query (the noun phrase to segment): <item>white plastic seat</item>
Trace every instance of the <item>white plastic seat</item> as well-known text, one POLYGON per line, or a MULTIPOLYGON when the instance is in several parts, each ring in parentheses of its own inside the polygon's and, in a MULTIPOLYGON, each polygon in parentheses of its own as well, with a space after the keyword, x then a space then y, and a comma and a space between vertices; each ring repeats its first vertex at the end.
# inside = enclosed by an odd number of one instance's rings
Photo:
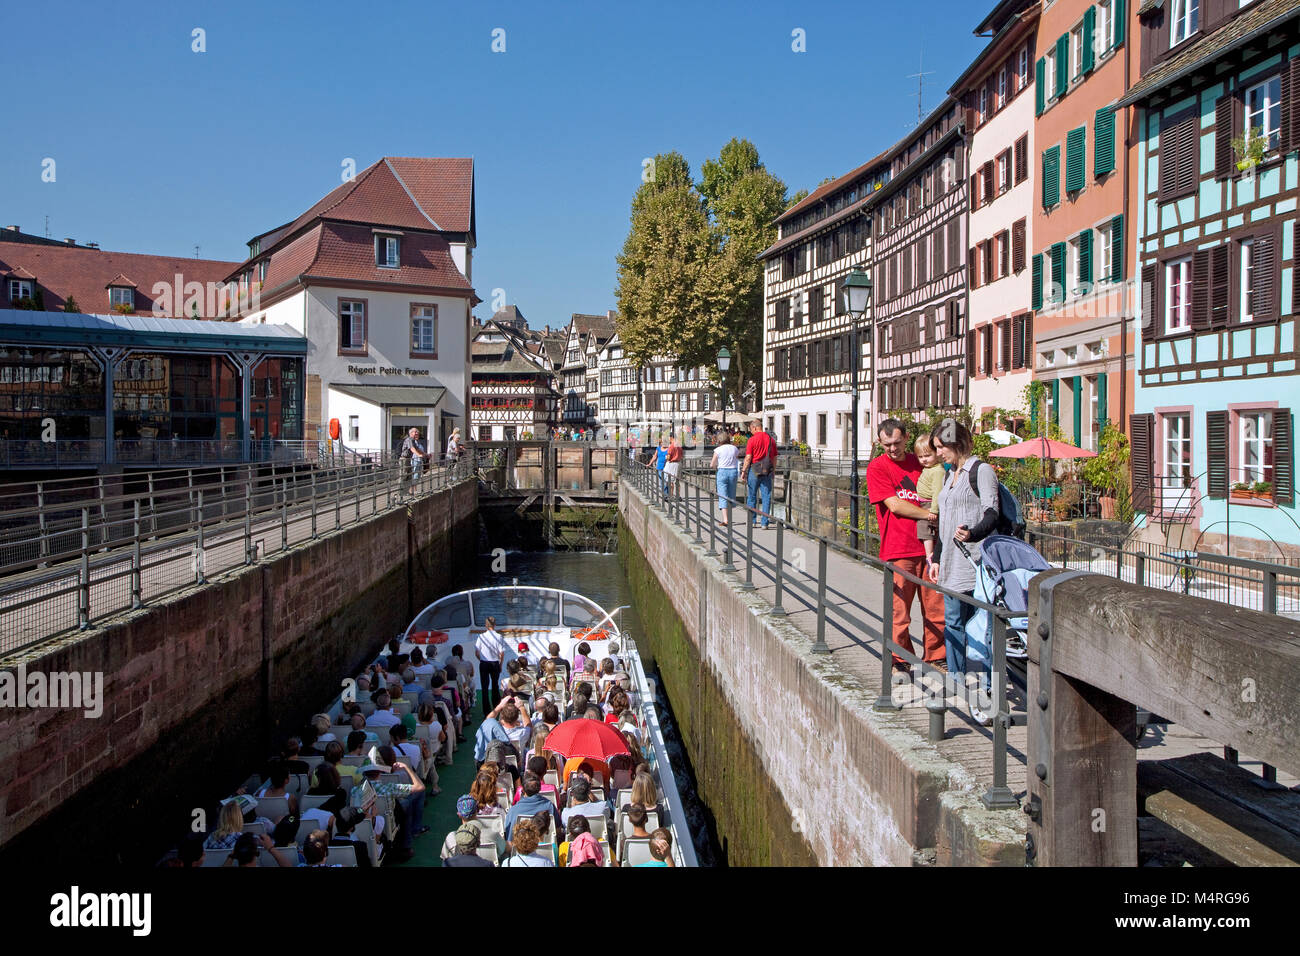
POLYGON ((242 832, 260 835, 266 833, 265 825, 260 822, 246 822, 242 828, 242 832))
POLYGON ((632 801, 632 792, 631 788, 618 790, 616 804, 617 808, 621 810, 625 805, 629 805, 632 801))
POLYGON ((289 812, 288 797, 264 797, 258 799, 256 814, 276 823, 289 812))
POLYGON ((204 858, 203 867, 223 866, 232 852, 232 849, 206 849, 204 852, 204 858))
POLYGON ((325 795, 303 795, 299 799, 300 812, 313 809, 319 809, 327 801, 332 798, 325 795))
POLYGON ((346 746, 347 737, 351 733, 353 728, 349 725, 332 726, 330 731, 341 745, 346 746))
POLYGON ((412 712, 412 702, 404 698, 393 702, 393 713, 399 717, 404 716, 412 712))
POLYGON ((361 766, 368 762, 366 757, 355 755, 350 755, 342 757, 340 762, 342 765, 356 768, 361 766))
POLYGON ((550 770, 545 773, 543 777, 543 782, 550 784, 558 789, 559 785, 559 776, 557 772, 553 770, 550 770))
MULTIPOLYGON (((619 829, 620 839, 630 839, 633 827, 625 810, 620 810, 619 817, 619 829)), ((646 822, 644 826, 647 832, 652 832, 659 827, 659 821, 658 812, 654 810, 648 810, 646 822)))
POLYGON ((607 842, 606 829, 606 819, 603 813, 598 808, 589 814, 580 814, 586 817, 592 836, 601 842, 607 842))
MULTIPOLYGON (((260 846, 258 863, 259 867, 280 868, 279 863, 269 849, 260 846)), ((292 866, 296 866, 298 859, 298 852, 296 847, 276 847, 280 854, 286 858, 292 866)))
POLYGON ((634 866, 653 861, 653 857, 650 852, 650 839, 630 839, 621 840, 620 849, 620 864, 624 866, 634 866))
POLYGON ((488 860, 494 865, 498 865, 498 859, 496 846, 490 842, 486 844, 481 844, 477 849, 477 855, 482 858, 488 860))
POLYGON ((350 846, 330 846, 328 849, 328 854, 326 862, 331 865, 338 864, 345 868, 356 866, 356 857, 355 850, 350 846))
POLYGON ((504 814, 497 814, 483 817, 475 817, 470 823, 477 825, 481 832, 493 832, 504 839, 505 827, 504 814))
POLYGON ((309 775, 317 769, 323 761, 323 756, 305 756, 300 758, 309 766, 309 775))

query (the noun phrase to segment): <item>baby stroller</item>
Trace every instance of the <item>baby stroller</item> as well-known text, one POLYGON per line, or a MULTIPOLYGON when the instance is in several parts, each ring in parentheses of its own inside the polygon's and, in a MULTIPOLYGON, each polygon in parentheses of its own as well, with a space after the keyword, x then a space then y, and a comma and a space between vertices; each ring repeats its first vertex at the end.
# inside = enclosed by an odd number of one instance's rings
MULTIPOLYGON (((1029 580, 1038 573, 1051 568, 1048 562, 1031 546, 1021 539, 1007 535, 993 534, 982 540, 978 562, 961 542, 954 542, 976 569, 975 598, 1018 615, 1008 621, 1007 645, 1006 652, 1008 658, 1023 658, 1027 657, 1026 638, 1028 628, 1027 601, 1029 580)), ((968 654, 992 663, 992 629, 990 612, 979 608, 967 623, 968 654)))

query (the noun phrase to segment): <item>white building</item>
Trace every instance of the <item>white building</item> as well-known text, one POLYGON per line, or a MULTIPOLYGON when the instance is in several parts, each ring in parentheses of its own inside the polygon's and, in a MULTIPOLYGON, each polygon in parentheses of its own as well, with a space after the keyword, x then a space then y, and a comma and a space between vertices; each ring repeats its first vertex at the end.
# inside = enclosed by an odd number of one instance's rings
POLYGON ((364 449, 395 448, 409 427, 419 427, 434 449, 441 449, 455 425, 467 436, 470 381, 470 312, 478 300, 471 284, 473 250, 475 246, 473 161, 469 158, 387 158, 380 160, 337 188, 293 222, 259 235, 249 242, 249 258, 226 279, 253 293, 253 307, 240 322, 291 325, 308 338, 304 433, 307 439, 326 437, 330 420, 337 419, 345 445, 364 449))

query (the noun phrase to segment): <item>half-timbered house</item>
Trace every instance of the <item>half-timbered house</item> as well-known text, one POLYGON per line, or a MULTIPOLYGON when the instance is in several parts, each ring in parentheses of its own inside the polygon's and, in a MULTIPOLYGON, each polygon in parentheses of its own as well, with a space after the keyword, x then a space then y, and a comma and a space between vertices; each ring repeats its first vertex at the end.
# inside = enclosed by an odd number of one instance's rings
POLYGON ((1142 77, 1123 100, 1141 108, 1137 129, 1137 189, 1142 202, 1137 251, 1141 289, 1141 331, 1131 461, 1134 503, 1145 516, 1147 535, 1184 546, 1256 557, 1300 554, 1300 518, 1295 509, 1293 410, 1300 398, 1297 305, 1300 300, 1300 216, 1296 215, 1300 192, 1300 0, 1267 0, 1189 3, 1175 0, 1161 4, 1144 3, 1141 11, 1142 77))
POLYGON ((553 385, 553 372, 550 359, 530 342, 526 327, 521 330, 509 323, 491 319, 479 327, 471 343, 471 397, 469 438, 485 441, 518 440, 527 436, 542 437, 556 424, 559 396, 553 385))

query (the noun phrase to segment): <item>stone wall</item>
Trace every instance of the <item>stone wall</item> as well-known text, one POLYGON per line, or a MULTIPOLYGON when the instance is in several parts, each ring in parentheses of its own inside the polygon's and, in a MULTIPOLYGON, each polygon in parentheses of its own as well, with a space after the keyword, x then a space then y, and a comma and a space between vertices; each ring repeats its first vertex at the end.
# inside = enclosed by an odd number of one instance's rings
POLYGON ((293 733, 338 690, 341 676, 358 671, 425 604, 458 584, 462 574, 472 571, 476 549, 477 486, 468 481, 227 575, 90 631, 40 648, 22 660, 29 672, 102 672, 104 712, 95 720, 78 711, 19 709, 5 712, 0 742, 0 860, 29 862, 71 853, 88 862, 149 864, 190 827, 194 808, 214 812, 216 800, 240 784, 285 736, 293 733))

